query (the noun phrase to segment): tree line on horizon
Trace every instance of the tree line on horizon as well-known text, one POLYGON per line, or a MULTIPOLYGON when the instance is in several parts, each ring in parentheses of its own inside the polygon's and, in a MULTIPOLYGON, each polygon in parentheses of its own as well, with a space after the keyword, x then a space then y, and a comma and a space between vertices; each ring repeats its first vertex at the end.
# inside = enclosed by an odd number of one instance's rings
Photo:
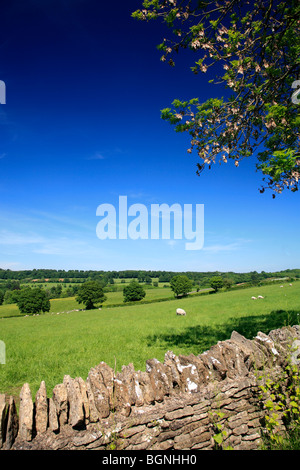
POLYGON ((35 280, 43 282, 47 279, 50 281, 58 281, 66 283, 87 280, 102 280, 109 284, 113 284, 114 280, 123 279, 136 279, 140 282, 146 282, 146 278, 156 278, 160 282, 170 282, 175 275, 186 275, 193 281, 204 283, 214 276, 231 279, 233 283, 249 282, 254 279, 262 280, 267 278, 288 276, 289 277, 300 278, 300 269, 296 268, 272 272, 261 271, 260 273, 256 271, 251 271, 242 273, 230 271, 226 272, 216 271, 172 271, 150 270, 124 270, 118 271, 114 270, 110 271, 100 270, 62 270, 50 269, 14 270, 0 268, 0 281, 18 280, 24 282, 31 282, 35 280))

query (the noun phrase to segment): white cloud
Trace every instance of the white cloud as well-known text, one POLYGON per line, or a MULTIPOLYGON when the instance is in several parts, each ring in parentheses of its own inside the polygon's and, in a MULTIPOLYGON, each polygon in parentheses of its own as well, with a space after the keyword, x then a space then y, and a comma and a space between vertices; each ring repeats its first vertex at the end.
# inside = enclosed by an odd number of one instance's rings
POLYGON ((96 153, 88 157, 87 156, 87 160, 103 160, 106 158, 101 154, 103 153, 97 152, 96 153))
POLYGON ((88 246, 86 243, 80 240, 73 240, 65 238, 60 238, 56 239, 45 240, 39 247, 33 248, 33 253, 40 254, 51 255, 72 256, 77 255, 75 256, 81 255, 88 254, 89 251, 88 246))
POLYGON ((3 230, 0 233, 0 244, 3 248, 2 251, 11 252, 12 248, 15 253, 31 253, 49 255, 67 256, 89 255, 92 253, 92 248, 89 243, 78 238, 73 238, 72 235, 63 237, 49 237, 43 236, 33 233, 20 233, 3 230))
POLYGON ((237 238, 236 241, 229 243, 217 243, 212 245, 204 246, 202 250, 213 254, 215 253, 226 252, 236 251, 241 249, 245 247, 248 243, 252 243, 254 241, 250 239, 237 238))
POLYGON ((27 235, 12 232, 4 230, 3 230, 1 231, 0 232, 0 245, 24 245, 42 243, 45 239, 42 237, 38 235, 34 234, 25 234, 27 235))
POLYGON ((22 269, 22 267, 20 263, 16 262, 12 262, 2 261, 0 259, 0 268, 3 269, 17 270, 22 269))
POLYGON ((236 242, 225 245, 219 244, 214 245, 206 246, 203 247, 203 251, 206 251, 212 253, 216 253, 229 251, 233 251, 237 250, 241 248, 241 243, 236 242))

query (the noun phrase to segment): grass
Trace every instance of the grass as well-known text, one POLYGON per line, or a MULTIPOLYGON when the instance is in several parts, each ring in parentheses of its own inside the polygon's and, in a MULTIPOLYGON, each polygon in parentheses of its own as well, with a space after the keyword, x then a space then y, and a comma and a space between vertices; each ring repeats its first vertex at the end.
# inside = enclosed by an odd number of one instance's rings
POLYGON ((288 429, 287 433, 284 436, 282 442, 278 443, 275 443, 269 440, 265 439, 265 442, 263 443, 262 450, 275 450, 284 451, 299 450, 300 448, 300 428, 298 424, 297 426, 291 429, 288 429))
MULTIPOLYGON (((84 304, 79 304, 75 299, 75 297, 67 297, 69 298, 52 299, 49 304, 51 304, 50 313, 55 312, 55 313, 84 308, 84 304)), ((145 300, 154 300, 165 299, 175 297, 170 287, 165 288, 151 288, 146 290, 146 295, 145 300)), ((118 291, 116 292, 109 292, 105 293, 107 299, 104 304, 105 308, 116 304, 123 304, 123 291, 118 291)), ((16 304, 9 304, 5 305, 0 305, 0 319, 4 317, 21 316, 18 308, 16 304)))
MULTIPOLYGON (((40 316, 0 318, 0 338, 6 344, 6 364, 0 365, 0 393, 18 395, 23 383, 28 382, 34 395, 39 387, 41 380, 45 380, 49 397, 56 383, 61 383, 65 374, 86 378, 90 368, 103 361, 120 371, 122 366, 133 363, 136 370, 145 370, 146 360, 154 357, 163 362, 165 352, 170 349, 176 354, 199 354, 220 340, 224 340, 230 337, 233 329, 251 339, 259 330, 267 333, 272 329, 288 324, 299 324, 300 302, 300 281, 291 287, 286 283, 282 289, 277 285, 257 287, 202 296, 194 296, 157 303, 107 308, 97 310, 74 312, 57 315, 56 312, 71 310, 73 301, 74 308, 79 308, 75 299, 60 299, 51 301, 51 312, 40 316), (187 313, 186 317, 176 316, 177 307, 183 307, 187 313), (264 295, 264 299, 253 301, 250 296, 264 295)), ((114 304, 118 291, 115 297, 111 294, 110 301, 114 304)), ((1 306, 7 308, 11 314, 14 306, 1 306)), ((169 290, 165 289, 150 290, 154 292, 169 290)))

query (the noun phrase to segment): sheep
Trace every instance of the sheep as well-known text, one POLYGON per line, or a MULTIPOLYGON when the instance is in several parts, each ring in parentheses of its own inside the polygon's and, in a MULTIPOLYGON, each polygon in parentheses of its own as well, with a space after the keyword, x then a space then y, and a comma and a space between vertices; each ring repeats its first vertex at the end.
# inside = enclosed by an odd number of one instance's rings
POLYGON ((251 299, 256 300, 257 300, 257 298, 253 296, 252 295, 251 299))
POLYGON ((258 299, 264 299, 264 297, 260 295, 259 294, 258 299))
POLYGON ((179 315, 181 315, 185 316, 186 314, 186 313, 183 309, 179 308, 176 310, 176 314, 179 315))

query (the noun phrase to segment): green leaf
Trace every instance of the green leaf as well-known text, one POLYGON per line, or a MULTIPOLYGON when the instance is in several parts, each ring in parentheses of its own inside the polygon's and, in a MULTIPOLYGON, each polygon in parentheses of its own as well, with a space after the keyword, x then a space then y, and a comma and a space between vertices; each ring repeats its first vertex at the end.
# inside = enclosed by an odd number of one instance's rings
POLYGON ((222 433, 219 433, 215 435, 214 434, 213 438, 217 444, 222 444, 223 440, 222 433))

